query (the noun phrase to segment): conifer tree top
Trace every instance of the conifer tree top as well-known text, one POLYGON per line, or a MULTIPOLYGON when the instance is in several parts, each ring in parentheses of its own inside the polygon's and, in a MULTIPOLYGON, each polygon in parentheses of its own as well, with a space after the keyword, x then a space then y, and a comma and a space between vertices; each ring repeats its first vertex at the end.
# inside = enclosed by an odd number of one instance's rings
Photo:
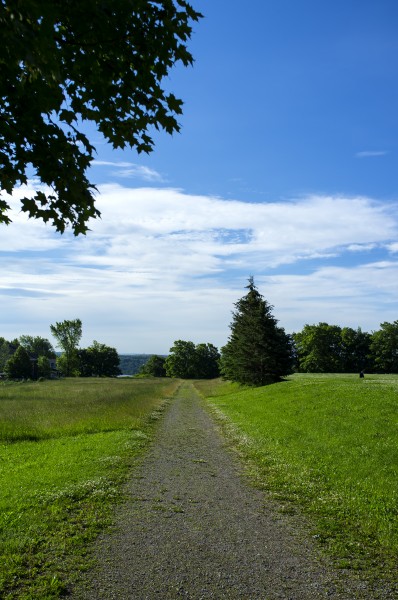
POLYGON ((235 303, 236 310, 233 314, 233 319, 230 326, 231 332, 228 342, 222 349, 221 358, 221 371, 224 377, 234 381, 248 385, 262 385, 278 381, 285 375, 291 372, 292 364, 292 355, 290 339, 285 333, 283 329, 277 326, 278 321, 272 314, 272 308, 260 293, 255 285, 253 276, 249 276, 247 288, 249 292, 235 303))

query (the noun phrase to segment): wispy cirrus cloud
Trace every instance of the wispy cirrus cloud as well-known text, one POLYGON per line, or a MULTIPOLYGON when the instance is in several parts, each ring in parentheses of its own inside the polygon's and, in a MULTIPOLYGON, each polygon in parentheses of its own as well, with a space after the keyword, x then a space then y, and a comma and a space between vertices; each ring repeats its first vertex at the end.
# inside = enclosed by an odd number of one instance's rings
POLYGON ((365 158, 378 157, 385 156, 389 153, 387 151, 379 150, 370 150, 366 151, 359 151, 354 155, 358 158, 365 158))
POLYGON ((165 181, 162 175, 155 170, 143 165, 139 165, 134 163, 121 161, 114 161, 94 160, 91 166, 100 167, 112 167, 111 175, 122 178, 140 179, 147 182, 155 182, 160 183, 165 181))
POLYGON ((366 244, 361 243, 363 244, 351 244, 347 246, 347 250, 348 250, 352 252, 366 252, 374 250, 377 246, 378 245, 374 243, 366 244))

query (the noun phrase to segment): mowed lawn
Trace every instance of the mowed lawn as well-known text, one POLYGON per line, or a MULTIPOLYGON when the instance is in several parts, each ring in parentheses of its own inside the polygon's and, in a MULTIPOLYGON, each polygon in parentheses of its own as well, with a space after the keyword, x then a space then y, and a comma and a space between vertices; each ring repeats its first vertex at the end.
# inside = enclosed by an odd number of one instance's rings
POLYGON ((352 568, 361 568, 395 578, 398 553, 398 376, 366 375, 363 380, 356 375, 331 375, 296 374, 277 384, 260 388, 243 388, 227 382, 196 382, 197 387, 208 400, 230 438, 248 462, 251 473, 257 484, 272 492, 287 512, 293 511, 298 504, 310 516, 314 535, 335 558, 338 566, 352 568))
POLYGON ((70 574, 86 566, 85 554, 87 545, 109 521, 112 507, 119 498, 121 485, 137 457, 148 442, 151 426, 168 397, 172 396, 178 384, 177 380, 103 379, 68 379, 60 381, 50 381, 18 384, 0 383, 0 598, 36 599, 57 598, 63 593, 70 574))

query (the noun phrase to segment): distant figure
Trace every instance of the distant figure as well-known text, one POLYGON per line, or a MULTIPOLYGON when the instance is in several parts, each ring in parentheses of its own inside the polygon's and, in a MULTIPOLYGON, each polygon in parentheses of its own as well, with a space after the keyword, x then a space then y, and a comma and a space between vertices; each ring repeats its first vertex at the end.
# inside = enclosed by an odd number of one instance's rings
POLYGON ((364 371, 362 370, 359 375, 360 378, 364 378, 364 371))

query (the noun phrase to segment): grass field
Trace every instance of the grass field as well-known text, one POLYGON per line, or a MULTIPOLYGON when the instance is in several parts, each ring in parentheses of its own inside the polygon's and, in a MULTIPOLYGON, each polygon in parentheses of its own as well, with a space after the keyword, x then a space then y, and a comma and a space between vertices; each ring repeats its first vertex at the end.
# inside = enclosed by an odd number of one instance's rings
POLYGON ((18 384, 0 383, 0 598, 36 599, 58 598, 63 592, 70 573, 87 567, 85 547, 109 520, 112 506, 120 497, 120 487, 134 461, 148 441, 151 427, 167 398, 171 396, 179 383, 174 380, 87 379, 66 380, 18 384))
MULTIPOLYGON (((51 600, 62 595, 71 573, 88 567, 86 546, 109 521, 114 503, 121 498, 121 485, 150 438, 152 426, 168 398, 172 396, 180 382, 168 379, 71 379, 60 381, 0 385, 0 597, 9 600, 51 600)), ((396 578, 398 539, 397 523, 398 419, 398 376, 367 375, 364 380, 348 375, 302 375, 290 376, 286 382, 262 388, 244 388, 218 380, 194 382, 198 389, 205 396, 233 444, 237 446, 256 484, 269 491, 278 499, 284 511, 291 512, 298 506, 308 514, 314 535, 333 556, 341 567, 361 568, 371 574, 396 578)))
POLYGON ((335 558, 337 565, 347 568, 361 568, 374 573, 396 578, 398 548, 398 376, 367 375, 362 381, 357 375, 318 375, 296 374, 281 383, 261 388, 240 388, 236 385, 218 380, 196 382, 197 388, 208 400, 231 440, 248 463, 251 474, 257 484, 270 491, 279 500, 286 511, 294 511, 298 504, 310 517, 310 522, 314 524, 313 534, 335 558))

